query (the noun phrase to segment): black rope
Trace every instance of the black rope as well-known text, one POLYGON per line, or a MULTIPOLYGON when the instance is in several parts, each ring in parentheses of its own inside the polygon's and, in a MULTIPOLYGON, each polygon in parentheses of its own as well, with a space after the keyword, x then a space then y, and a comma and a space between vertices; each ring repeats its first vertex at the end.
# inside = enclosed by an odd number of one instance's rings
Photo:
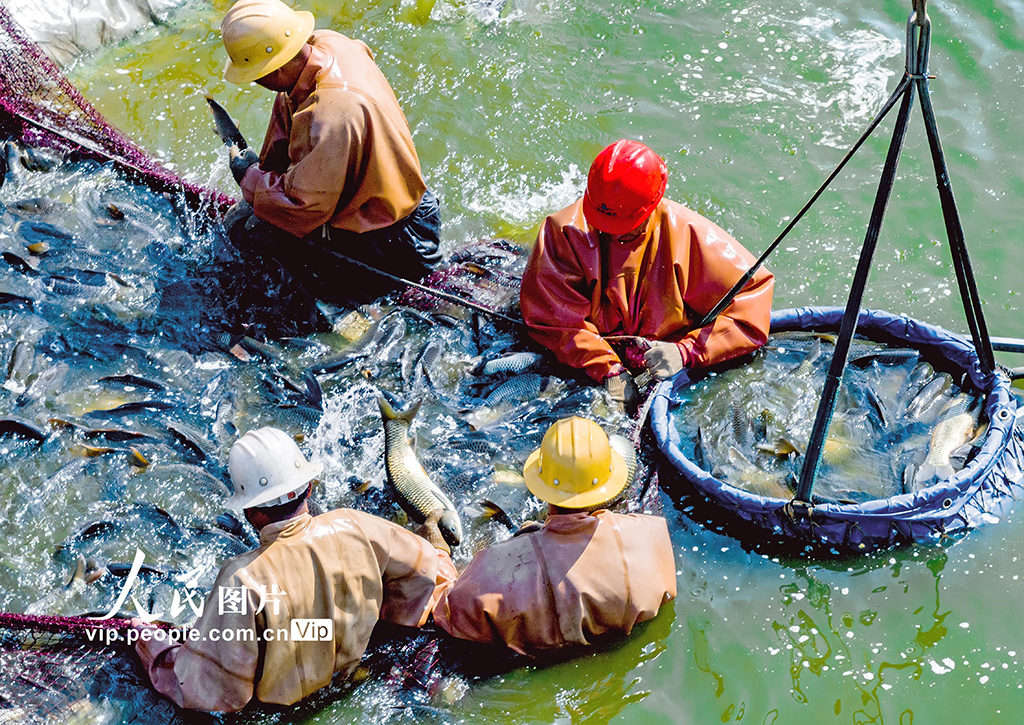
POLYGON ((341 260, 352 264, 390 280, 448 301, 460 306, 474 310, 503 321, 517 327, 525 327, 525 323, 521 320, 514 319, 477 303, 465 299, 389 273, 330 249, 319 248, 341 260))
POLYGON ((919 92, 923 118, 928 138, 949 245, 961 297, 973 344, 978 355, 982 374, 987 375, 995 369, 994 353, 981 305, 981 300, 974 275, 942 150, 928 88, 927 66, 930 41, 930 24, 926 19, 921 28, 921 38, 918 50, 918 74, 914 80, 919 92))
POLYGON ((883 106, 879 113, 827 178, 775 240, 722 298, 695 326, 700 329, 711 323, 733 300, 744 288, 764 263, 767 258, 779 245, 836 177, 893 107, 909 85, 911 79, 905 75, 900 84, 883 106))
MULTIPOLYGON (((831 363, 827 374, 810 439, 805 453, 795 500, 809 503, 825 440, 834 411, 837 394, 845 367, 851 343, 856 330, 862 300, 884 216, 891 194, 913 102, 915 84, 907 84, 879 184, 866 235, 851 288, 831 363)), ((907 76, 913 76, 919 72, 919 56, 908 42, 907 55, 907 76)), ((908 22, 908 36, 912 26, 908 22)))

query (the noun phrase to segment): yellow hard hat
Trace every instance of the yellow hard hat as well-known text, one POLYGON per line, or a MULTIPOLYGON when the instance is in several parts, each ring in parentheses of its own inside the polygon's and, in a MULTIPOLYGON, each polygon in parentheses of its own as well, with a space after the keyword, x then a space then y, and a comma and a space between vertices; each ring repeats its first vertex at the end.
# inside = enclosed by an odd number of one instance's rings
POLYGON ((224 74, 225 80, 237 84, 241 84, 256 80, 280 68, 297 55, 308 39, 315 26, 315 18, 310 12, 295 10, 279 0, 238 0, 229 10, 221 24, 222 40, 229 57, 224 74))
POLYGON ((596 422, 575 416, 555 422, 546 432, 540 447, 528 456, 523 474, 528 489, 541 500, 564 508, 587 509, 609 501, 619 494, 626 485, 628 477, 627 465, 622 456, 610 446, 608 435, 596 422))

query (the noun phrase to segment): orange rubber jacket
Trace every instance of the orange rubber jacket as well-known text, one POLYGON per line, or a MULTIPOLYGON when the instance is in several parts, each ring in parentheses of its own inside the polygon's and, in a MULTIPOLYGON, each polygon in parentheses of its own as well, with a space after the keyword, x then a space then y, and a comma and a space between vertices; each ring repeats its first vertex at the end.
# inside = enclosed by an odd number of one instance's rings
POLYGON ((328 30, 318 30, 309 37, 313 51, 291 93, 278 93, 258 165, 251 166, 241 182, 243 196, 253 207, 257 217, 300 238, 328 222, 333 227, 361 233, 388 227, 412 213, 418 206, 426 189, 408 123, 388 82, 374 62, 369 48, 362 42, 328 30))
POLYGON ((227 712, 239 710, 254 696, 262 702, 289 706, 330 683, 336 673, 346 676, 356 669, 379 619, 411 628, 423 625, 441 593, 458 576, 447 552, 435 549, 425 539, 389 521, 354 510, 338 509, 313 518, 307 514, 265 526, 260 532, 260 548, 225 561, 192 634, 184 643, 140 638, 136 650, 156 690, 183 708, 227 712), (294 619, 333 620, 333 637, 322 641, 293 641, 289 633, 294 619), (222 596, 235 593, 235 607, 225 608, 222 596))
POLYGON ((763 267, 712 324, 695 330, 695 323, 709 311, 756 260, 748 251, 720 227, 682 205, 664 198, 653 212, 644 235, 630 245, 611 240, 588 225, 583 214, 581 200, 545 219, 523 276, 521 291, 521 312, 533 339, 553 352, 562 363, 584 371, 597 382, 623 371, 622 362, 603 336, 623 335, 678 342, 686 368, 701 368, 751 352, 767 342, 775 277, 763 267))
POLYGON ((522 655, 543 656, 574 647, 593 644, 595 638, 610 633, 629 634, 635 624, 654 618, 663 604, 677 596, 675 557, 664 518, 599 510, 592 513, 580 512, 549 515, 541 528, 480 550, 456 581, 444 584, 433 613, 435 623, 453 637, 483 643, 503 644, 522 655))

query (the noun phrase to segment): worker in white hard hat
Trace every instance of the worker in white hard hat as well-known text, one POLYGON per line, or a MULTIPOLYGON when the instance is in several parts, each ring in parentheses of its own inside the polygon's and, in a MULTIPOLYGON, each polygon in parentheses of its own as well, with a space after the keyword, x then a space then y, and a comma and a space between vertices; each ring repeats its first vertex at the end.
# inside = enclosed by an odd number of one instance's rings
POLYGON ((673 550, 664 519, 647 515, 614 513, 604 508, 620 495, 628 479, 627 465, 599 424, 576 416, 558 421, 548 429, 540 447, 528 457, 523 474, 528 490, 550 506, 545 524, 522 528, 513 538, 480 551, 461 575, 442 593, 433 612, 434 622, 454 637, 477 642, 503 644, 517 653, 540 657, 558 654, 593 643, 598 636, 628 634, 635 624, 655 617, 662 605, 677 595, 673 550))
POLYGON ((225 223, 236 246, 279 259, 315 298, 337 301, 367 301, 395 288, 394 282, 339 260, 323 250, 332 250, 404 279, 419 280, 440 261, 439 242, 440 216, 438 201, 426 187, 407 121, 391 88, 366 44, 330 30, 314 30, 314 15, 293 9, 279 0, 237 0, 223 19, 220 32, 229 57, 223 77, 232 84, 254 83, 278 93, 261 153, 232 149, 230 165, 247 205, 233 211, 225 223))
POLYGON ((225 562, 191 634, 181 645, 157 637, 155 628, 133 619, 139 638, 135 648, 155 688, 182 708, 226 712, 241 710, 253 697, 264 703, 291 705, 331 682, 337 673, 346 677, 357 667, 378 619, 409 628, 424 624, 441 589, 457 575, 435 519, 422 525, 419 536, 389 521, 351 509, 338 509, 313 517, 308 513, 307 498, 323 464, 307 461, 291 436, 273 427, 246 432, 231 448, 228 465, 234 492, 227 505, 244 511, 245 517, 259 532, 260 547, 225 562))

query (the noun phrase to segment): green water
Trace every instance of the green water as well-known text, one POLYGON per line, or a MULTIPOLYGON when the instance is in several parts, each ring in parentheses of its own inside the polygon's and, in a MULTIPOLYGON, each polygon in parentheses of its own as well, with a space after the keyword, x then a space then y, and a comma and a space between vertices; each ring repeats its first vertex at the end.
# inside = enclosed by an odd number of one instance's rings
MULTIPOLYGON (((586 167, 599 149, 620 136, 641 138, 664 156, 670 169, 668 196, 694 207, 732 232, 755 254, 766 247, 860 134, 902 74, 907 2, 631 2, 509 1, 497 19, 466 3, 427 0, 378 4, 304 2, 319 24, 367 41, 403 103, 429 183, 442 198, 447 241, 501 234, 528 243, 544 215, 571 202, 582 189, 586 167)), ((1024 707, 1024 625, 1019 617, 1024 519, 1018 512, 945 549, 910 548, 848 561, 771 560, 746 552, 724 533, 695 524, 665 497, 679 568, 679 599, 622 647, 560 665, 526 669, 449 689, 445 720, 469 722, 878 723, 1018 722, 1024 707)), ((1024 337, 1020 316, 1021 229, 1022 155, 1014 120, 1023 116, 1024 3, 1008 0, 993 7, 932 2, 932 98, 991 333, 1024 337)), ((208 89, 233 113, 254 145, 261 139, 272 96, 258 87, 235 88, 218 79, 224 58, 217 29, 228 2, 196 3, 158 27, 76 64, 72 79, 112 122, 194 181, 232 190, 224 154, 211 130, 201 93, 208 89)), ((965 330, 919 112, 913 120, 864 304, 907 314, 951 329, 965 330)), ((777 278, 776 305, 844 304, 892 126, 887 120, 770 261, 777 278)), ((383 718, 371 684, 331 705, 284 720, 351 723, 383 718)))

